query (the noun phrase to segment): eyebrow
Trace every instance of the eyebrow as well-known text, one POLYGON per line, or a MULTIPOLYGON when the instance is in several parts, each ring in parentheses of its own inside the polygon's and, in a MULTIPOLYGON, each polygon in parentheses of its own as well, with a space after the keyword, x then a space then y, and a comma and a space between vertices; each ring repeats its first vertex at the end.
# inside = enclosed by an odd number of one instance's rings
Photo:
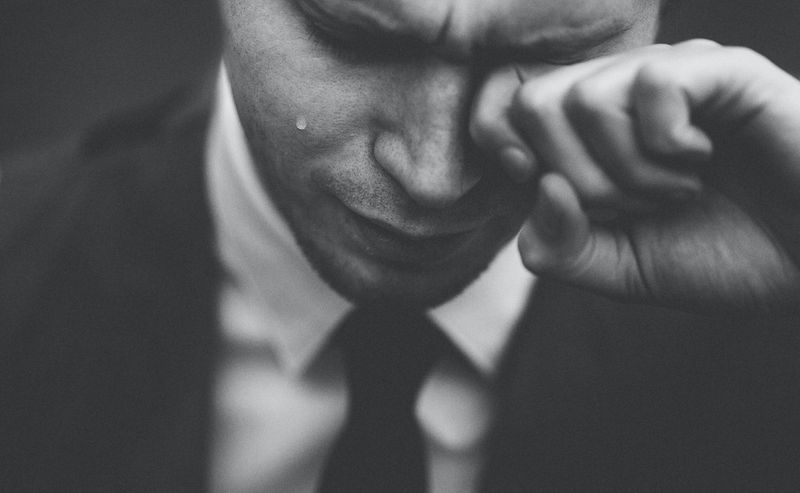
MULTIPOLYGON (((563 57, 567 62, 572 57, 580 57, 600 51, 611 41, 632 28, 632 22, 618 18, 583 27, 565 28, 537 33, 520 40, 508 40, 505 35, 494 36, 490 33, 483 42, 472 45, 467 53, 459 54, 458 58, 467 58, 489 59, 497 61, 534 61, 546 57, 563 57)), ((446 39, 450 24, 450 15, 432 39, 426 39, 408 32, 393 29, 373 15, 363 15, 359 18, 360 22, 342 18, 336 11, 325 7, 319 0, 296 0, 294 3, 307 24, 312 27, 342 38, 355 40, 367 35, 377 42, 383 41, 387 43, 398 42, 405 44, 426 45, 434 49, 443 45, 446 39)))
POLYGON ((298 0, 293 3, 297 12, 312 38, 317 38, 327 42, 334 41, 344 47, 350 47, 358 49, 364 52, 371 49, 374 53, 402 53, 407 57, 419 54, 426 50, 430 43, 413 34, 391 29, 377 22, 374 17, 361 16, 362 22, 357 22, 342 18, 333 11, 321 6, 319 0, 298 0))

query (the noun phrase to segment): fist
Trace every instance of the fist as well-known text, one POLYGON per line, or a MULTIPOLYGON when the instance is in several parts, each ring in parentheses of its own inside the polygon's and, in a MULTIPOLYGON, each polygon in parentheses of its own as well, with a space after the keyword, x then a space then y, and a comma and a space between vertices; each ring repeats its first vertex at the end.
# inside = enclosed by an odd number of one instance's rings
POLYGON ((672 46, 658 45, 565 67, 519 66, 501 67, 488 78, 476 101, 470 127, 471 137, 517 181, 536 181, 537 203, 520 236, 520 251, 525 265, 536 274, 556 277, 613 297, 698 309, 728 307, 770 310, 798 306, 800 287, 800 117, 800 83, 761 56, 747 49, 723 47, 710 41, 698 40, 672 46))

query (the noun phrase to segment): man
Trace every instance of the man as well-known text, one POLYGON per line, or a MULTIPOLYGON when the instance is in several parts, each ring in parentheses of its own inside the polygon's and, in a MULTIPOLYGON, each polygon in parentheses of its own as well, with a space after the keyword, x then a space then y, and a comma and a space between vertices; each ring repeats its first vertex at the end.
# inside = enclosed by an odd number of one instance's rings
MULTIPOLYGON (((409 407, 421 437, 424 481, 430 491, 505 491, 792 490, 798 486, 800 383, 795 310, 798 298, 798 168, 800 160, 800 83, 754 53, 704 42, 651 47, 662 5, 656 0, 437 2, 414 0, 221 0, 227 43, 217 105, 207 133, 205 117, 175 104, 101 128, 66 157, 4 163, 0 216, 3 351, 3 476, 15 491, 336 491, 342 477, 368 477, 375 464, 405 445, 388 440, 384 451, 352 460, 349 447, 361 410, 356 380, 371 373, 348 365, 362 357, 340 335, 351 315, 370 308, 387 318, 354 336, 357 343, 387 331, 380 328, 425 312, 438 324, 414 335, 443 332, 446 342, 409 407), (521 226, 519 249, 524 265, 543 276, 536 281, 522 274, 512 241, 521 226)), ((401 354, 399 363, 421 358, 430 344, 401 354)), ((399 476, 373 490, 398 491, 399 476)), ((415 460, 403 457, 386 474, 415 460)))

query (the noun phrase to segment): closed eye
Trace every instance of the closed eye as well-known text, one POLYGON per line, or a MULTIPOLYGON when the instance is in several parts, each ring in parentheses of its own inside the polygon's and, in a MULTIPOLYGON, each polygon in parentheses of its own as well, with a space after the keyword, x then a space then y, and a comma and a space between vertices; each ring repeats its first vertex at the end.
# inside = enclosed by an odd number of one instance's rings
POLYGON ((353 64, 387 61, 400 61, 421 56, 424 48, 423 43, 410 38, 375 33, 354 28, 336 29, 320 26, 307 16, 303 16, 306 21, 306 30, 309 40, 318 48, 325 51, 341 61, 353 64))

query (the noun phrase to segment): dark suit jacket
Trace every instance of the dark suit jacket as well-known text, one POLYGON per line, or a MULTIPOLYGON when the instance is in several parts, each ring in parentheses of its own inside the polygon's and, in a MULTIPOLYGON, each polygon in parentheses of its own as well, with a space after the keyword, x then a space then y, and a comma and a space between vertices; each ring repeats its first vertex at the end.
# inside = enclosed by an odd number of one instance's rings
MULTIPOLYGON (((210 392, 216 348, 216 290, 218 275, 203 174, 203 153, 207 112, 188 111, 173 98, 168 104, 104 123, 77 144, 52 153, 3 160, 0 192, 0 491, 159 492, 203 491, 209 451, 210 392)), ((650 307, 620 304, 566 286, 541 281, 507 351, 496 385, 498 408, 483 485, 486 492, 573 491, 800 491, 800 330, 797 319, 698 316, 650 307)))

